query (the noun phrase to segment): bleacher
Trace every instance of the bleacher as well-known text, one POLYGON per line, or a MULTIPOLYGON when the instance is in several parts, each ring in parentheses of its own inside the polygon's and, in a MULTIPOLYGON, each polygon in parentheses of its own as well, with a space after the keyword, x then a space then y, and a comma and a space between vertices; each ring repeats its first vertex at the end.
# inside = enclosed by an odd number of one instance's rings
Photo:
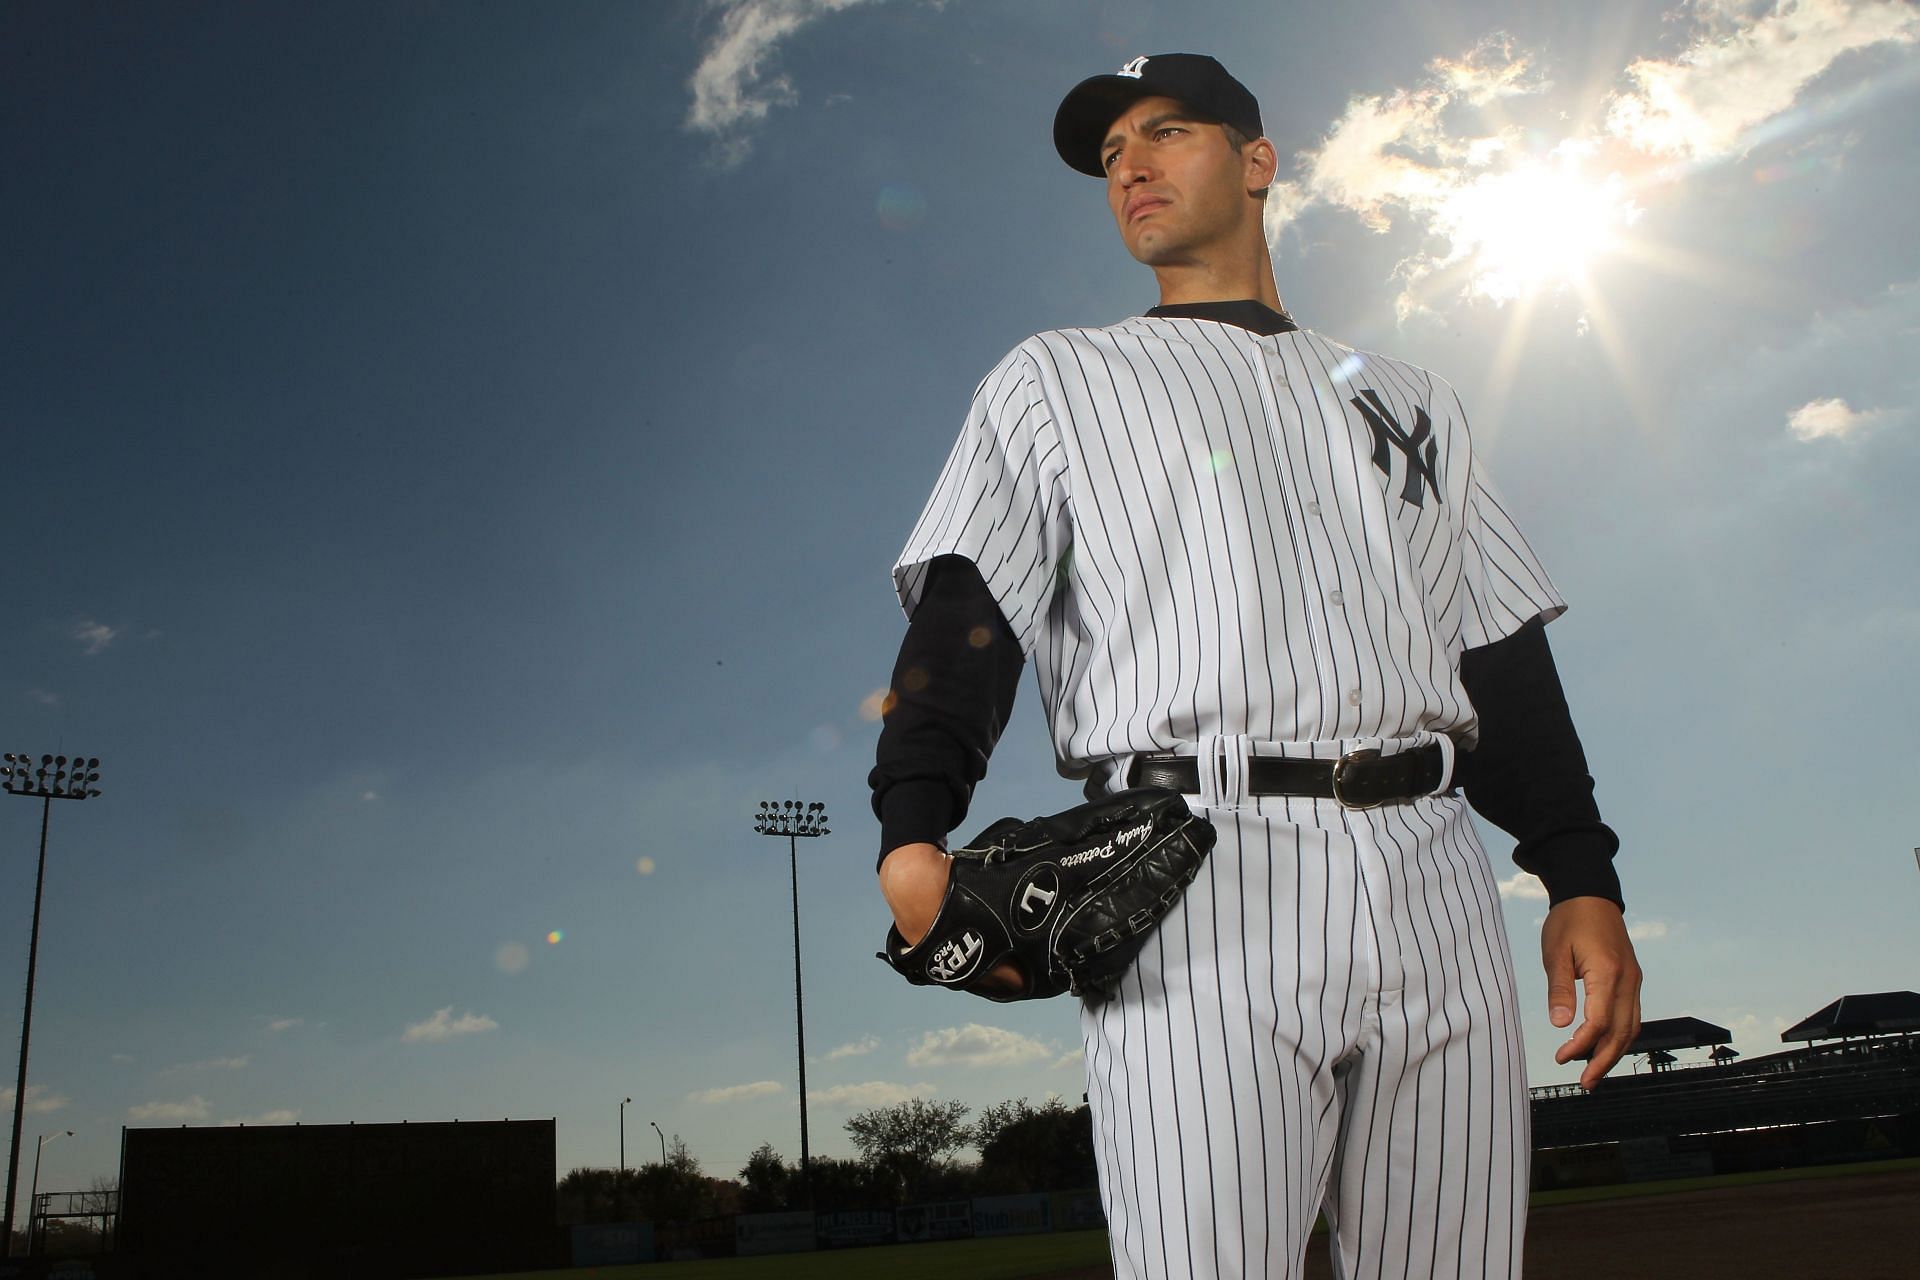
POLYGON ((1590 1094, 1573 1084, 1532 1090, 1534 1146, 1550 1147, 1894 1115, 1920 1111, 1920 1038, 1908 1037, 1793 1050, 1726 1065, 1701 1065, 1604 1079, 1590 1094))

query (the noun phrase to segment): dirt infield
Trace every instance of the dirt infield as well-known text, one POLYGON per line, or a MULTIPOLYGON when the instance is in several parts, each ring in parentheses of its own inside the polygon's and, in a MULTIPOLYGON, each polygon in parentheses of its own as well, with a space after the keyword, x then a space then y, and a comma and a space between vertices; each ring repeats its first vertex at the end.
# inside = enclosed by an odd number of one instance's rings
POLYGON ((1526 1255, 1528 1273, 1548 1277, 1651 1271, 1686 1277, 1739 1277, 1754 1280, 1840 1276, 1856 1280, 1907 1280, 1920 1275, 1920 1242, 1914 1227, 1920 1216, 1920 1170, 1907 1170, 1724 1188, 1535 1209, 1530 1216, 1526 1255))
MULTIPOLYGON (((1700 1280, 1796 1280, 1842 1276, 1852 1280, 1911 1280, 1920 1275, 1920 1240, 1913 1225, 1920 1219, 1920 1170, 1901 1170, 1728 1187, 1534 1208, 1530 1214, 1526 1253, 1526 1274, 1544 1280, 1567 1277, 1657 1274, 1700 1280)), ((1311 1243, 1305 1280, 1332 1280, 1324 1235, 1311 1243)), ((1110 1266, 1053 1273, 1047 1280, 1112 1280, 1110 1266)))

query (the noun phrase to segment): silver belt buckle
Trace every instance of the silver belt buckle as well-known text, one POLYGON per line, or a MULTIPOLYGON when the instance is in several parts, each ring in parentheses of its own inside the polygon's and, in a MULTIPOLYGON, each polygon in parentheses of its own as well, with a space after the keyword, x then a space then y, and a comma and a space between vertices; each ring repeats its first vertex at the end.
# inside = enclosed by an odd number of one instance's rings
POLYGON ((1357 762, 1380 760, 1382 752, 1375 748, 1353 750, 1343 755, 1335 762, 1332 774, 1333 799, 1344 808, 1352 810, 1364 810, 1380 807, 1389 801, 1382 799, 1366 802, 1350 801, 1342 792, 1342 785, 1346 779, 1349 766, 1357 762))

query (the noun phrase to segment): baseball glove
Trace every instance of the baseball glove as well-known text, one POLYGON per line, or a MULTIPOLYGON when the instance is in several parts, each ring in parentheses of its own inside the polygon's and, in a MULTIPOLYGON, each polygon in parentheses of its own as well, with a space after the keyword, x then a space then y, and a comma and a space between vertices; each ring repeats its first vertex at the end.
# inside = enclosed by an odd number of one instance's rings
POLYGON ((929 932, 912 946, 892 927, 880 956, 911 983, 961 989, 999 1001, 1046 998, 1066 992, 1103 1000, 1196 873, 1217 836, 1211 824, 1191 812, 1178 792, 1160 788, 1134 788, 1049 816, 1026 820, 1008 817, 988 827, 965 846, 953 850, 949 887, 929 932), (1011 961, 1025 976, 1022 989, 1006 992, 984 981, 1003 961, 1011 961))

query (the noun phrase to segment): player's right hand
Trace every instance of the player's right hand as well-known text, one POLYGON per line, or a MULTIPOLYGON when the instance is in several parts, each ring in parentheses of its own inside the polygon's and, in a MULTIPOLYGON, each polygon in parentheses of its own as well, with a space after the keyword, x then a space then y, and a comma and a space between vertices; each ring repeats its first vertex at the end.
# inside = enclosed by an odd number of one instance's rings
MULTIPOLYGON (((889 851, 879 867, 880 888, 894 917, 896 929, 909 945, 917 944, 931 928, 943 905, 951 875, 952 857, 932 843, 912 843, 889 851)), ((1026 982, 1019 969, 1010 963, 1001 963, 988 976, 989 983, 1009 992, 1021 990, 1026 982)))
POLYGON ((945 896, 950 875, 951 857, 933 843, 913 843, 895 848, 886 855, 879 869, 880 886, 901 935, 909 944, 917 944, 930 928, 938 913, 945 896))

